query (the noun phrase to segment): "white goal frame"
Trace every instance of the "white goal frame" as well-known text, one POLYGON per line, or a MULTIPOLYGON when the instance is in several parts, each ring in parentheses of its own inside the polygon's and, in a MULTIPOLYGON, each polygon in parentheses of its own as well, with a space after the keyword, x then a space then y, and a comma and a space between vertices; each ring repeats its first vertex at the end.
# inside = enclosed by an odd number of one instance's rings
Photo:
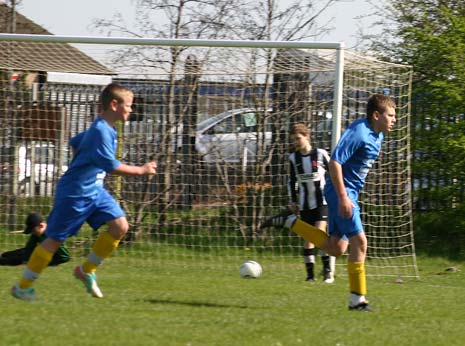
MULTIPOLYGON (((0 34, 0 42, 62 43, 72 44, 116 46, 184 47, 227 48, 273 49, 292 50, 329 50, 334 51, 335 62, 334 69, 331 73, 333 77, 332 90, 332 97, 331 148, 335 147, 341 135, 344 121, 352 120, 352 115, 348 110, 346 115, 343 114, 344 102, 351 105, 352 101, 344 98, 345 92, 344 78, 345 68, 359 64, 363 68, 369 69, 370 63, 395 69, 407 68, 406 66, 383 63, 371 58, 361 57, 351 53, 351 60, 346 61, 346 51, 343 42, 304 42, 270 41, 220 40, 170 39, 148 38, 96 37, 11 34, 0 34)), ((395 259, 385 255, 373 256, 373 266, 368 262, 368 275, 384 277, 388 276, 419 277, 415 255, 415 249, 413 241, 413 229, 410 200, 410 191, 402 192, 402 210, 395 211, 392 215, 390 210, 380 219, 402 217, 407 231, 395 237, 406 239, 407 245, 401 245, 395 258, 405 258, 405 263, 398 264, 395 259)), ((397 151, 401 150, 398 145, 406 146, 400 156, 405 160, 402 167, 405 171, 405 182, 410 183, 410 177, 409 128, 410 94, 401 96, 406 100, 402 106, 402 111, 406 114, 405 123, 405 130, 399 140, 390 147, 397 151)), ((236 263, 242 260, 244 255, 234 253, 226 263, 236 263)), ((377 213, 376 203, 372 202, 373 198, 369 197, 366 201, 367 208, 377 213)), ((380 173, 374 184, 382 183, 384 166, 381 162, 379 169, 380 173)), ((371 214, 368 221, 372 229, 376 230, 379 225, 372 223, 371 214)), ((344 274, 345 268, 341 266, 347 259, 343 258, 338 264, 344 274)), ((384 247, 376 245, 374 249, 383 253, 384 247)), ((393 182, 402 190, 405 186, 397 181, 393 182)), ((373 82, 373 86, 369 86, 371 92, 375 89, 377 84, 373 82)), ((254 200, 263 199, 263 196, 253 196, 254 200)), ((382 240, 391 238, 383 233, 382 240)), ((377 79, 373 74, 368 77, 359 77, 377 79)), ((392 84, 394 89, 396 83, 393 79, 392 84)), ((144 248, 144 244, 139 244, 140 248, 144 248)), ((122 182, 115 181, 116 186, 122 182)), ((383 190, 380 195, 385 196, 383 190)), ((17 225, 9 225, 17 228, 17 225)), ((371 80, 365 83, 370 84, 371 80)), ((273 205, 277 209, 279 206, 273 205)), ((16 221, 19 225, 21 221, 16 221)))

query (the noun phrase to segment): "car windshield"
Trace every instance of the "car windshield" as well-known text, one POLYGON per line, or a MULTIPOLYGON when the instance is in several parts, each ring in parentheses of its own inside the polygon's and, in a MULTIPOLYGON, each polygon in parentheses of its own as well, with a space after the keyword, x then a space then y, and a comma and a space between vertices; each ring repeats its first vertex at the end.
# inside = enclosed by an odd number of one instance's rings
POLYGON ((202 131, 205 129, 209 127, 213 124, 228 116, 231 112, 229 111, 227 112, 221 113, 217 115, 207 119, 201 122, 197 125, 197 131, 203 132, 202 131))
POLYGON ((210 118, 204 120, 200 122, 197 126, 197 131, 202 132, 209 127, 214 124, 218 123, 227 118, 235 114, 240 114, 244 117, 245 127, 252 127, 256 126, 256 111, 258 110, 253 110, 249 108, 245 108, 241 109, 230 110, 219 114, 210 118))

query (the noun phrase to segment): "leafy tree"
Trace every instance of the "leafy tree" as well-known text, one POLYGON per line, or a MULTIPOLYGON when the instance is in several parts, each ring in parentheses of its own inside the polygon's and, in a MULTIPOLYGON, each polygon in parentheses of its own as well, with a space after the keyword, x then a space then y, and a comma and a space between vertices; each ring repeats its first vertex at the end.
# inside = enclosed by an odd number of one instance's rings
MULTIPOLYGON (((373 41, 373 48, 386 59, 412 65, 414 70, 412 115, 413 179, 417 211, 426 211, 434 214, 440 222, 434 223, 444 225, 444 229, 435 231, 450 233, 463 233, 463 213, 458 212, 464 209, 465 203, 465 120, 464 112, 465 86, 465 2, 461 0, 386 0, 387 6, 381 9, 385 29, 382 36, 373 41)), ((420 225, 426 226, 424 220, 432 217, 427 215, 418 215, 420 225)))

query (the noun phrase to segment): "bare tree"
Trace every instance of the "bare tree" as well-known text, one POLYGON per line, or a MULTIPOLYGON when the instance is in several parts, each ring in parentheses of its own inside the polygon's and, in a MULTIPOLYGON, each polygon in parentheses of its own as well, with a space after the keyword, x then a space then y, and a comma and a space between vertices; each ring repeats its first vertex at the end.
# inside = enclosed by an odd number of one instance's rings
MULTIPOLYGON (((326 0, 325 2, 296 0, 284 5, 279 0, 135 0, 137 24, 130 26, 125 23, 122 15, 118 13, 110 19, 101 19, 94 21, 94 26, 107 35, 142 37, 197 39, 237 39, 260 40, 306 40, 318 37, 329 29, 317 25, 316 19, 337 0, 326 0)), ((166 209, 173 203, 176 168, 176 150, 170 150, 179 138, 188 138, 194 131, 197 120, 196 107, 191 103, 187 106, 178 106, 187 100, 194 100, 202 72, 202 68, 207 65, 212 53, 208 48, 202 50, 178 46, 165 47, 129 46, 122 49, 115 49, 112 53, 110 63, 119 71, 131 71, 131 76, 135 72, 144 78, 160 75, 165 77, 166 89, 163 94, 161 112, 153 122, 159 123, 157 144, 151 154, 160 164, 161 187, 158 206, 160 214, 159 225, 164 226, 166 209), (195 56, 195 73, 189 70, 183 83, 185 61, 195 56), (184 97, 181 101, 175 91, 184 85, 184 97), (165 148, 157 152, 156 148, 165 148)), ((266 171, 273 155, 277 155, 273 148, 266 148, 264 142, 258 144, 257 159, 254 168, 254 177, 260 183, 264 183, 266 171)), ((269 95, 272 84, 273 51, 269 49, 263 54, 249 54, 251 71, 259 59, 265 59, 266 70, 264 82, 260 80, 260 88, 265 88, 265 95, 269 95)), ((264 133, 267 121, 281 121, 275 114, 269 114, 267 110, 271 108, 271 100, 267 97, 254 103, 264 110, 257 124, 258 133, 264 133)), ((244 77, 244 85, 253 90, 259 85, 251 73, 249 77, 244 77)), ((253 204, 259 206, 264 204, 264 195, 253 195, 253 204)), ((195 145, 188 145, 182 154, 195 157, 195 145)), ((141 196, 140 201, 151 201, 147 196, 141 196)), ((261 216, 254 213, 254 220, 261 216)), ((148 195, 151 189, 143 189, 148 195)), ((144 208, 135 208, 141 212, 144 208)), ((274 145, 280 145, 278 140, 274 145)), ((136 219, 141 220, 141 214, 136 219)))
MULTIPOLYGON (((174 177, 176 173, 176 151, 170 149, 177 140, 179 131, 192 132, 192 124, 196 124, 196 119, 190 120, 185 112, 192 113, 192 107, 181 108, 178 112, 175 108, 179 102, 175 90, 179 87, 183 74, 184 63, 181 58, 187 47, 159 47, 131 46, 111 52, 111 63, 116 69, 136 71, 143 77, 157 74, 167 76, 166 85, 167 90, 162 97, 162 113, 156 115, 155 122, 159 124, 158 133, 158 148, 165 148, 164 152, 153 152, 153 158, 160 163, 161 189, 161 195, 159 199, 159 226, 163 226, 166 218, 165 213, 175 197, 173 193, 174 177)), ((220 39, 228 36, 235 23, 229 19, 234 18, 241 6, 241 1, 213 0, 206 1, 198 0, 135 0, 137 22, 134 29, 128 27, 122 20, 121 14, 117 14, 110 20, 102 19, 94 21, 94 25, 108 34, 138 37, 220 39)), ((196 77, 191 69, 188 74, 186 99, 194 99, 193 94, 197 89, 196 84, 200 76, 202 62, 208 59, 206 50, 206 55, 197 57, 196 70, 196 77)), ((151 199, 141 195, 140 201, 146 201, 151 199)), ((142 207, 136 208, 139 212, 144 211, 142 207)), ((195 151, 192 146, 188 146, 190 151, 195 151)), ((145 189, 146 193, 150 193, 150 189, 145 189)), ((192 157, 196 152, 189 152, 192 157)), ((138 214, 137 221, 142 218, 138 214)), ((188 114, 195 117, 197 114, 188 114)))
MULTIPOLYGON (((283 167, 282 163, 286 156, 287 151, 286 128, 282 125, 293 121, 292 116, 303 113, 308 99, 308 76, 296 75, 284 77, 273 72, 278 56, 275 50, 268 49, 262 54, 266 68, 265 79, 261 86, 264 90, 264 95, 270 95, 272 87, 282 89, 283 93, 277 93, 271 98, 265 96, 261 101, 263 116, 258 119, 257 130, 259 134, 257 138, 257 158, 253 172, 255 179, 253 186, 264 187, 268 182, 270 164, 274 167, 283 167), (273 125, 272 143, 271 147, 266 145, 264 134, 269 123, 273 125), (296 90, 294 85, 289 86, 285 81, 290 79, 304 81, 299 83, 300 90, 296 90), (296 104, 295 95, 305 95, 301 97, 297 97, 300 108, 287 106, 291 103, 296 104), (282 99, 287 99, 284 103, 282 99)), ((315 39, 331 29, 326 26, 319 26, 316 19, 337 0, 328 0, 324 2, 295 0, 284 6, 277 0, 259 0, 248 3, 247 20, 242 20, 236 32, 244 39, 253 39, 281 41, 297 41, 315 39)), ((250 224, 246 225, 242 222, 239 227, 244 235, 254 238, 259 220, 262 219, 266 203, 270 203, 267 188, 252 188, 249 194, 249 203, 251 210, 246 211, 250 224), (246 235, 247 229, 252 234, 246 235)), ((271 172, 271 177, 276 177, 284 173, 274 168, 271 172)), ((253 66, 259 57, 253 54, 249 65, 253 66)), ((241 223, 241 220, 248 219, 236 215, 236 220, 241 223)), ((235 208, 236 213, 243 212, 243 208, 235 208)), ((253 89, 257 82, 250 78, 253 89)), ((305 120, 296 116, 294 121, 305 120)), ((272 183, 280 183, 276 178, 272 183)), ((246 176, 242 180, 247 181, 246 176)))

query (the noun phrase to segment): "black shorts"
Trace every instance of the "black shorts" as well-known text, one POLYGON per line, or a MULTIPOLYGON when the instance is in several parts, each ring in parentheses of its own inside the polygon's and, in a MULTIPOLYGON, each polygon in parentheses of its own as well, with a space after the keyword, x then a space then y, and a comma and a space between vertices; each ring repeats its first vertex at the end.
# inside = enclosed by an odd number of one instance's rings
POLYGON ((300 218, 307 223, 313 225, 318 221, 327 221, 328 217, 328 209, 327 205, 323 205, 314 209, 308 210, 301 210, 300 213, 300 218))

